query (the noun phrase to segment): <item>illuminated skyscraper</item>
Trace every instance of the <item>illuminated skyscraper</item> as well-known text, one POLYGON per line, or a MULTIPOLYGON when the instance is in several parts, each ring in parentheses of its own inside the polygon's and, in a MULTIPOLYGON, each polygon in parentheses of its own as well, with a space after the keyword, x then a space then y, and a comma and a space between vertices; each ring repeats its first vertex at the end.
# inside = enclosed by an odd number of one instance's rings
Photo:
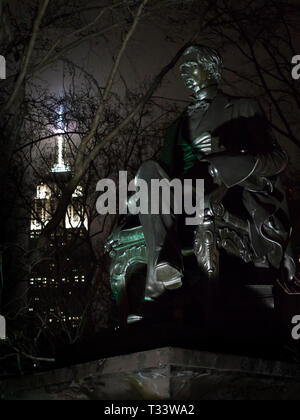
MULTIPOLYGON (((90 269, 88 247, 87 243, 88 237, 88 218, 85 206, 84 188, 79 185, 73 194, 65 216, 55 232, 51 234, 47 257, 36 265, 29 281, 29 312, 40 315, 47 325, 51 324, 58 327, 65 323, 74 328, 78 326, 85 306, 84 298, 90 278, 90 269)), ((48 174, 46 174, 44 180, 37 185, 35 196, 33 200, 30 230, 30 248, 34 249, 43 229, 52 218, 62 195, 62 191, 71 176, 70 166, 65 159, 65 149, 61 109, 59 127, 56 138, 57 146, 56 162, 48 174)))

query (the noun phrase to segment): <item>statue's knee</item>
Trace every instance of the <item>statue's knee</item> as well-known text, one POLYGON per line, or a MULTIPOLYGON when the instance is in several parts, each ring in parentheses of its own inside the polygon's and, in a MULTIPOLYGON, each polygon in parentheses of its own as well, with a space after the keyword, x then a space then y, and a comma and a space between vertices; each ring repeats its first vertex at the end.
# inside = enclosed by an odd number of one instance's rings
POLYGON ((154 160, 150 159, 151 160, 147 160, 142 163, 137 173, 137 177, 141 179, 155 178, 159 173, 160 169, 160 167, 159 163, 154 160))

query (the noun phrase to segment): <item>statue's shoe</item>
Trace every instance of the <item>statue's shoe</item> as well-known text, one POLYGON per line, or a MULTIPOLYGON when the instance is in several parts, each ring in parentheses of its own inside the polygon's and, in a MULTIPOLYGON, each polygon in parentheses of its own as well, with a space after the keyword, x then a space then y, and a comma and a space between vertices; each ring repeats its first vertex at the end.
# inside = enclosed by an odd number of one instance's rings
POLYGON ((175 290, 181 287, 182 285, 182 280, 183 274, 177 269, 169 264, 170 263, 162 262, 164 263, 159 263, 156 267, 155 271, 156 273, 156 279, 158 283, 163 284, 166 289, 171 290, 175 290))
POLYGON ((166 262, 159 262, 155 267, 153 271, 152 275, 149 275, 145 291, 145 302, 155 302, 160 298, 169 290, 174 290, 180 288, 182 285, 182 279, 183 275, 182 272, 170 264, 166 262))
POLYGON ((141 315, 132 314, 127 317, 127 324, 131 324, 139 322, 143 320, 143 316, 141 315))
MULTIPOLYGON (((182 279, 183 275, 182 272, 166 262, 160 262, 155 268, 153 277, 151 275, 151 280, 146 286, 144 301, 145 305, 157 302, 168 290, 174 290, 179 289, 182 285, 182 279)), ((144 320, 144 315, 138 314, 130 314, 127 319, 127 323, 131 324, 140 322, 144 320)))

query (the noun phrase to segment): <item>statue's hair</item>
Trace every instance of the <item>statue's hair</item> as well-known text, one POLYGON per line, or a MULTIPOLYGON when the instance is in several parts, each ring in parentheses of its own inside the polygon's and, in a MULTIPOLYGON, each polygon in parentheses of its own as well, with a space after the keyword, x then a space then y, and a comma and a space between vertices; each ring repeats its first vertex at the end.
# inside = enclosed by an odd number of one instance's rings
POLYGON ((217 51, 211 48, 201 45, 194 45, 187 48, 183 54, 181 58, 181 66, 184 62, 195 60, 208 74, 210 79, 216 80, 218 83, 221 79, 223 66, 223 60, 217 51))

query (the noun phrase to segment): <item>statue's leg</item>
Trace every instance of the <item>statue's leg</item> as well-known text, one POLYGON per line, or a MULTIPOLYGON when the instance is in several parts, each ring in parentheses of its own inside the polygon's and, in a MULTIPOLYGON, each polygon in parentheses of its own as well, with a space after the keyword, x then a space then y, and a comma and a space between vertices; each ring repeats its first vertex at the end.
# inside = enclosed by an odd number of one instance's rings
POLYGON ((168 175, 160 165, 156 161, 148 160, 141 165, 137 174, 137 178, 145 180, 148 185, 148 214, 140 214, 140 221, 142 225, 146 242, 148 255, 148 265, 145 295, 145 300, 151 300, 157 298, 164 293, 165 289, 176 289, 182 285, 181 279, 183 271, 183 265, 177 230, 178 216, 174 214, 174 194, 172 188, 170 192, 170 210, 169 214, 163 214, 162 210, 163 206, 163 201, 167 199, 160 188, 159 197, 151 197, 151 180, 157 180, 168 183, 170 179, 168 175), (159 200, 159 210, 158 214, 151 214, 151 200, 159 200))

